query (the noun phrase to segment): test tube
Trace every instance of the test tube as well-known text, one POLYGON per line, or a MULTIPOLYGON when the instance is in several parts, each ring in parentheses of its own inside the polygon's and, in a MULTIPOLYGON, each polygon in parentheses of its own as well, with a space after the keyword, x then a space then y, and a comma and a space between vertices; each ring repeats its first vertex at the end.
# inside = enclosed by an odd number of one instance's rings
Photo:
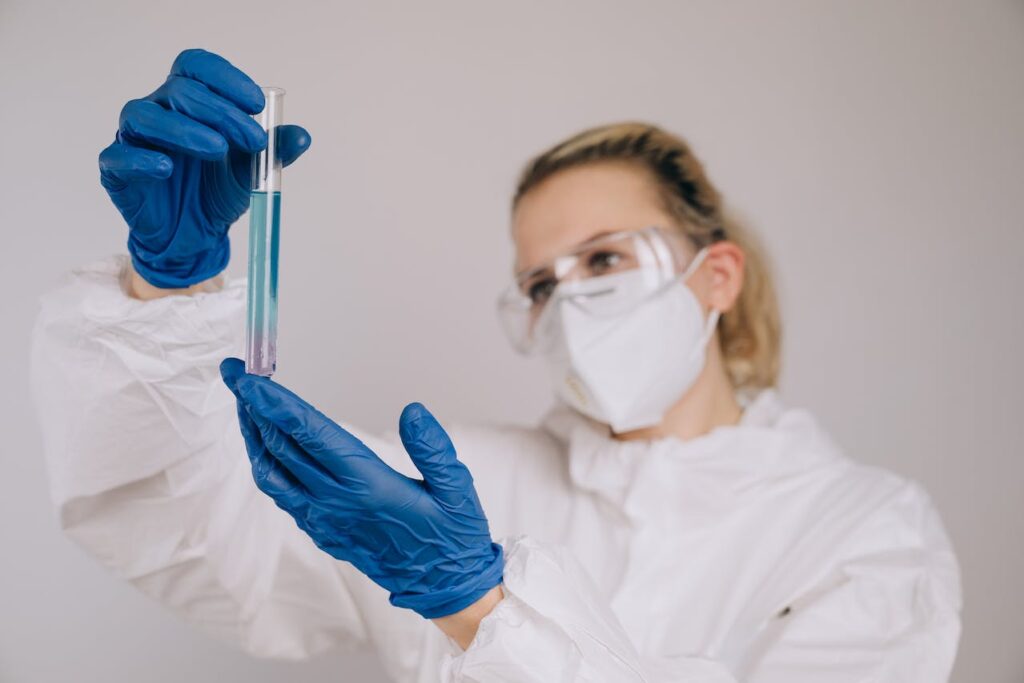
POLYGON ((248 262, 246 373, 270 377, 275 372, 277 359, 278 271, 282 164, 277 150, 277 132, 282 120, 284 89, 264 86, 265 108, 253 117, 268 133, 268 143, 265 149, 254 154, 252 160, 248 262))

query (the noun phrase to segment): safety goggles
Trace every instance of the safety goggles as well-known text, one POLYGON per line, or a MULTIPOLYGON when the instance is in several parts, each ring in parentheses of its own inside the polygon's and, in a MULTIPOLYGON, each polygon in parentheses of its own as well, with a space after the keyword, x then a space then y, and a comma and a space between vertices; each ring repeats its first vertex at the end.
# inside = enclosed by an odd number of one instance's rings
POLYGON ((616 316, 632 310, 692 269, 686 267, 688 249, 683 234, 662 227, 652 226, 643 229, 608 233, 582 243, 570 251, 518 274, 498 299, 498 309, 503 328, 515 349, 524 354, 540 353, 547 349, 554 336, 552 321, 553 313, 560 305, 568 303, 596 316, 616 316))

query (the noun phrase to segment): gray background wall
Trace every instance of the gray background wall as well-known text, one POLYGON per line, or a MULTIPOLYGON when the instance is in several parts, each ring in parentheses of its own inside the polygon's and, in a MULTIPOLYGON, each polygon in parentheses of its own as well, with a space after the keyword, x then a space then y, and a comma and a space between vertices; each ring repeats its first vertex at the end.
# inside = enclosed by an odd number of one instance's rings
MULTIPOLYGON (((921 480, 936 499, 962 560, 966 593, 965 628, 955 681, 1024 682, 1024 549, 1022 543, 1021 305, 1024 197, 1024 4, 1008 0, 580 2, 279 3, 180 0, 175 3, 0 1, 0 80, 3 159, 0 168, 0 225, 3 232, 3 363, 0 532, 0 681, 379 681, 370 656, 291 665, 250 660, 203 637, 109 576, 59 535, 48 500, 39 437, 27 400, 28 335, 38 295, 74 265, 124 249, 125 228, 97 182, 96 153, 111 140, 121 103, 156 88, 179 49, 197 45, 220 51, 260 81, 289 89, 286 116, 312 130, 315 146, 285 177, 281 379, 334 415, 375 430, 391 429, 405 401, 427 401, 443 418, 531 420, 547 405, 548 391, 537 369, 510 354, 491 308, 509 266, 506 206, 515 173, 528 156, 581 127, 630 117, 654 120, 688 137, 727 197, 762 233, 778 268, 786 325, 784 392, 790 402, 812 408, 851 454, 921 480)), ((244 224, 235 229, 236 253, 244 253, 244 224)))

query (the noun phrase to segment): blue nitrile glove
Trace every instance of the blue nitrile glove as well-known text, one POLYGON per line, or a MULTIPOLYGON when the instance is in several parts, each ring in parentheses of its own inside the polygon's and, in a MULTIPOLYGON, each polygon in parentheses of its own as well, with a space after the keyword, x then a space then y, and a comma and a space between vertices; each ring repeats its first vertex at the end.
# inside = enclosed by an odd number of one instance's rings
MULTIPOLYGON (((136 271, 151 284, 163 288, 183 288, 214 276, 225 268, 229 259, 228 227, 248 209, 252 153, 266 147, 266 132, 249 116, 262 110, 265 98, 256 83, 222 57, 200 49, 184 50, 176 59, 164 84, 147 97, 129 101, 122 109, 115 141, 99 154, 100 181, 130 227, 128 246, 136 271)), ((281 126, 278 130, 278 149, 284 165, 290 164, 308 148, 311 141, 308 132, 299 126, 281 126)))
POLYGON ((297 396, 268 378, 245 374, 243 361, 228 358, 221 365, 222 378, 236 396, 239 420, 257 486, 287 512, 321 549, 338 559, 348 561, 391 594, 391 604, 412 609, 425 618, 440 618, 470 606, 502 581, 503 547, 493 542, 470 472, 458 459, 448 435, 425 407, 415 402, 405 408, 398 423, 402 442, 424 480, 410 478, 392 469, 359 440, 297 396))

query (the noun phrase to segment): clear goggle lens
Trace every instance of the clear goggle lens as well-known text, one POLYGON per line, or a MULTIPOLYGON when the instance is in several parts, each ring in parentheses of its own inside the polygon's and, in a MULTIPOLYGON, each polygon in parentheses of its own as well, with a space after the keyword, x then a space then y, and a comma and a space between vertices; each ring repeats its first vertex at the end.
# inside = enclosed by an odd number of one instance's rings
POLYGON ((520 353, 529 354, 543 351, 553 336, 549 322, 559 303, 568 302, 595 316, 615 316, 631 310, 651 297, 681 275, 686 241, 682 235, 659 227, 649 227, 644 229, 606 234, 581 244, 570 252, 517 275, 498 301, 499 317, 512 344, 520 353))

